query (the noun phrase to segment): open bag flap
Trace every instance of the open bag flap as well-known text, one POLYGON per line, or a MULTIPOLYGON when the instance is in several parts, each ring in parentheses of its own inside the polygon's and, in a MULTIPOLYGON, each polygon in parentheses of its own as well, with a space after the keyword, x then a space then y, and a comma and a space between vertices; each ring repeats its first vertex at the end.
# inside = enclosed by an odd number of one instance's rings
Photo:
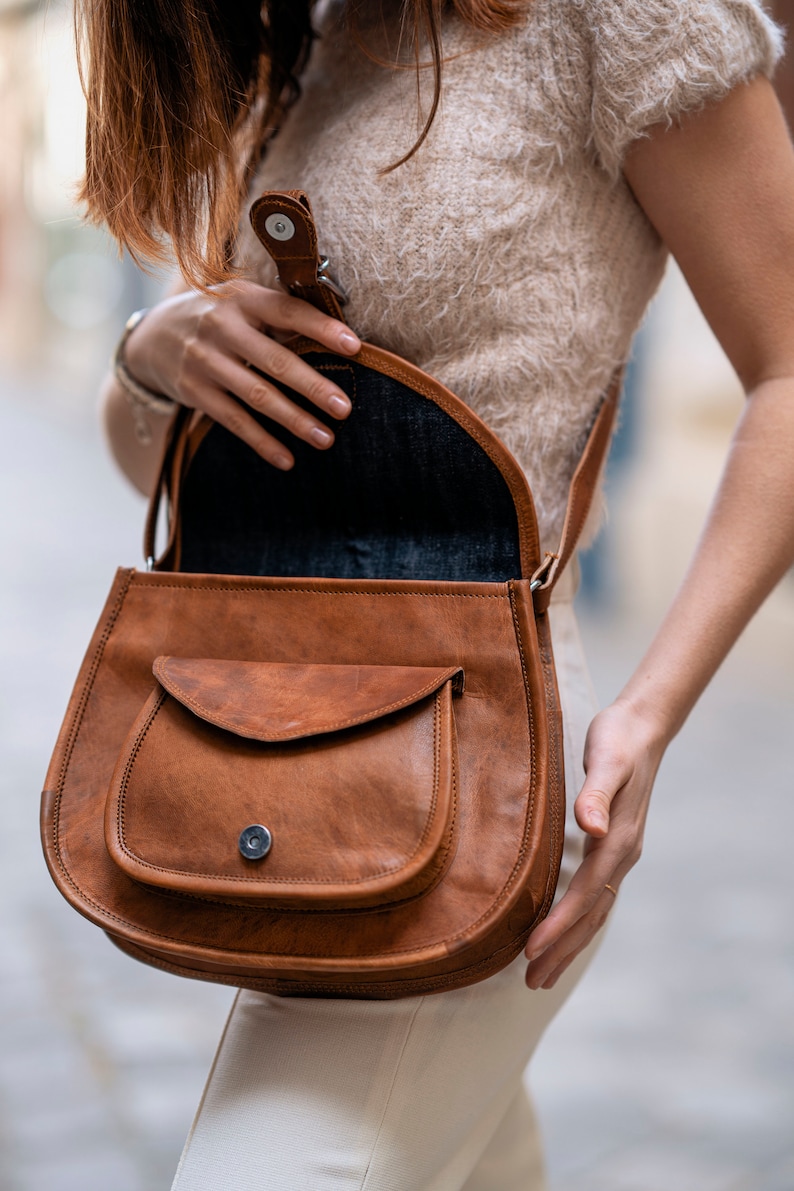
POLYGON ((463 670, 458 667, 419 667, 409 666, 296 664, 183 658, 159 656, 153 664, 153 674, 170 695, 203 720, 248 739, 274 743, 300 739, 360 725, 409 706, 440 689, 443 684, 453 678, 453 691, 463 693, 463 670))

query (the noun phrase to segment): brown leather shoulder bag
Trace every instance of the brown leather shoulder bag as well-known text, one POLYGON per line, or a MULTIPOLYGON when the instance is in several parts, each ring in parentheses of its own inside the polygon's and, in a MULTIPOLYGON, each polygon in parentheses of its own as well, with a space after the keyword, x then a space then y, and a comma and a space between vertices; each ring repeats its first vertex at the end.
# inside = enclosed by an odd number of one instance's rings
MULTIPOLYGON (((119 569, 78 677, 49 770, 42 804, 42 837, 51 875, 67 900, 135 958, 181 975, 287 995, 388 998, 453 989, 489 976, 514 958, 551 905, 561 860, 564 808, 561 722, 547 612, 553 586, 575 547, 608 443, 617 397, 617 381, 602 404, 574 478, 560 551, 542 558, 531 492, 519 466, 495 434, 454 394, 408 362, 369 344, 352 360, 306 340, 290 344, 313 368, 330 373, 354 404, 330 452, 295 445, 296 467, 279 473, 218 424, 178 411, 147 522, 146 554, 152 556, 160 499, 169 501, 167 544, 149 570, 119 569)), ((335 316, 342 316, 304 194, 267 193, 252 208, 253 226, 278 264, 282 284, 335 316)))

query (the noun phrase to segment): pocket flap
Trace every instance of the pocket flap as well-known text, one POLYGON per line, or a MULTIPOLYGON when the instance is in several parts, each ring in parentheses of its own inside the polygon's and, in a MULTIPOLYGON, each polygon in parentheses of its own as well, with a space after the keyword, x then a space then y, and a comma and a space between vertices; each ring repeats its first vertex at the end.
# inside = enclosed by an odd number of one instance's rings
POLYGON ((111 782, 105 820, 106 844, 115 863, 134 880, 175 892, 258 905, 296 905, 304 909, 385 906, 425 892, 440 875, 452 855, 455 828, 457 751, 452 687, 462 676, 459 668, 296 665, 160 658, 153 668, 160 681, 129 731, 111 782), (251 832, 257 837, 257 850, 251 851, 251 832))
POLYGON ((160 656, 154 661, 153 674, 172 697, 203 720, 247 739, 275 743, 323 734, 363 724, 402 709, 439 690, 451 678, 457 694, 463 691, 463 670, 459 667, 439 667, 297 664, 183 658, 160 656))

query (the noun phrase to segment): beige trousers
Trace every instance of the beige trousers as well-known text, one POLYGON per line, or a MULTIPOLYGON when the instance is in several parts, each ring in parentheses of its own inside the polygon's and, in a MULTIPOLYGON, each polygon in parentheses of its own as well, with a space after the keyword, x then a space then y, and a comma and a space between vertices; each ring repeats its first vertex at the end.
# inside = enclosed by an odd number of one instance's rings
MULTIPOLYGON (((553 990, 529 991, 524 984, 525 961, 520 957, 502 972, 474 986, 437 995, 385 1002, 279 998, 242 990, 236 998, 171 1191, 540 1191, 544 1186, 542 1149, 522 1076, 537 1043, 591 958, 595 943, 572 966, 553 990)), ((595 707, 571 602, 572 581, 551 606, 553 638, 563 705, 569 807, 561 893, 581 858, 582 838, 569 810, 582 776, 583 737, 595 707)))

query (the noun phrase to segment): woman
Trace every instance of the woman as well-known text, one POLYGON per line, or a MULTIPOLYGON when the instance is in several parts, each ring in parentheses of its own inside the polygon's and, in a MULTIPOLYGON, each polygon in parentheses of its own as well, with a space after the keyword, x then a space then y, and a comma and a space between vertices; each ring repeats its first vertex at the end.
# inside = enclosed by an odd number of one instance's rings
MULTIPOLYGON (((542 1187, 542 1163, 521 1073, 545 1026, 589 960, 622 879, 639 858, 653 778, 668 744, 746 623, 794 559, 794 153, 768 79, 779 51, 779 35, 752 0, 391 0, 317 5, 312 14, 322 37, 311 47, 308 3, 270 0, 263 26, 256 3, 185 8, 175 0, 130 7, 97 0, 86 11, 90 115, 85 196, 91 213, 139 256, 159 256, 169 236, 187 286, 150 312, 125 339, 122 377, 218 419, 275 467, 292 467, 291 436, 332 450, 334 424, 350 412, 346 396, 296 358, 281 342, 297 331, 353 355, 362 336, 409 357, 463 397, 499 432, 527 470, 547 545, 556 544, 571 473, 596 404, 673 252, 749 394, 715 502, 685 581, 647 653, 616 702, 594 717, 572 611, 570 585, 551 610, 565 719, 571 813, 557 903, 529 940, 526 959, 470 989, 388 1003, 288 1000, 243 993, 236 1002, 174 1185, 178 1191, 359 1188, 407 1191, 505 1191, 542 1187), (337 278, 349 293, 349 328, 278 292, 272 270, 243 221, 231 280, 228 249, 238 217, 241 161, 271 124, 279 125, 249 189, 306 189, 337 278), (312 400, 317 416, 301 411, 248 364, 312 400), (267 435, 245 408, 265 412, 285 432, 267 435)), ((143 492, 150 487, 166 423, 111 378, 105 388, 107 429, 118 463, 143 492)))

